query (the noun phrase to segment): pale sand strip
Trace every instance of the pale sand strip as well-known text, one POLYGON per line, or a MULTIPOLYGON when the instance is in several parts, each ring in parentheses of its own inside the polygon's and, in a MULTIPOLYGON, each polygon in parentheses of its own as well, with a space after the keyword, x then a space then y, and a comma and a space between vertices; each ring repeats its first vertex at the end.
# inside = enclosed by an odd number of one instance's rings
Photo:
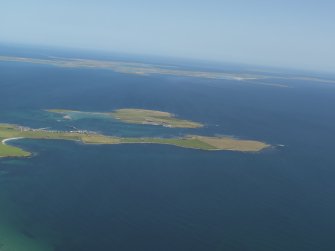
POLYGON ((13 137, 15 138, 10 138, 2 140, 2 144, 7 145, 5 144, 9 141, 23 139, 23 137, 13 137))

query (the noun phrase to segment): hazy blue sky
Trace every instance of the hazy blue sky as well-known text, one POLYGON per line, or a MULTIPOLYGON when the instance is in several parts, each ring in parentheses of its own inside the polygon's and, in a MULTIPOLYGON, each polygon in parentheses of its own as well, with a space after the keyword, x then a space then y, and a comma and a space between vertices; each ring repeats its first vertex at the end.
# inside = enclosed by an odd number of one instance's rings
POLYGON ((241 62, 253 64, 281 66, 330 71, 335 72, 335 0, 205 0, 201 1, 193 0, 140 0, 136 1, 124 0, 120 1, 102 0, 2 0, 0 4, 0 42, 10 42, 98 49, 120 52, 169 56, 185 58, 195 58, 227 62, 241 62))

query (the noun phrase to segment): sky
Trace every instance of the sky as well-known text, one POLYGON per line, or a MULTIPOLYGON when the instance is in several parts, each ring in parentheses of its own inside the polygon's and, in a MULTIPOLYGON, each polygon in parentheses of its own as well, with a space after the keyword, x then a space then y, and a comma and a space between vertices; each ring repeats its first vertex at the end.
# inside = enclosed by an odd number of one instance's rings
POLYGON ((100 50, 131 54, 164 56, 220 62, 229 62, 320 71, 326 71, 335 73, 335 0, 192 0, 139 0, 135 1, 121 0, 0 0, 0 42, 100 50))

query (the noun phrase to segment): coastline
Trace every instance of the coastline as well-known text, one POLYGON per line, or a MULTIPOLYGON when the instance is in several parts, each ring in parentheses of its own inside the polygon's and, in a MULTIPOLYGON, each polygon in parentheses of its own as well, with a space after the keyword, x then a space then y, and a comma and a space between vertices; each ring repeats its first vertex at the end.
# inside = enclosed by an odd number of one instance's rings
POLYGON ((172 138, 158 138, 142 137, 138 138, 126 137, 117 137, 108 135, 104 135, 89 131, 60 131, 41 129, 33 129, 26 127, 21 127, 16 125, 0 124, 1 141, 0 150, 1 157, 6 157, 15 156, 20 157, 31 156, 31 153, 25 151, 19 147, 8 145, 9 141, 22 139, 24 138, 39 139, 62 140, 79 141, 85 144, 102 144, 106 145, 113 144, 151 144, 172 145, 178 147, 201 150, 212 151, 218 151, 223 150, 228 151, 251 152, 259 152, 271 146, 270 145, 256 140, 244 140, 227 137, 215 137, 195 135, 185 135, 184 137, 172 138))
POLYGON ((1 142, 2 144, 7 145, 6 143, 10 141, 22 139, 25 137, 14 137, 12 138, 3 139, 1 142))

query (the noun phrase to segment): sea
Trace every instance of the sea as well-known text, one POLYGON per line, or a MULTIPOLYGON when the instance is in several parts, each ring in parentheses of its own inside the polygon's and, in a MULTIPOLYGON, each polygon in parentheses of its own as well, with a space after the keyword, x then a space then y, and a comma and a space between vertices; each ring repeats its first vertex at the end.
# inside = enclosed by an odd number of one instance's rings
MULTIPOLYGON (((148 136, 171 137, 192 134, 213 136, 224 135, 240 138, 264 141, 273 147, 258 153, 246 153, 226 151, 206 151, 151 144, 101 145, 86 145, 71 141, 23 139, 9 142, 33 153, 31 158, 0 158, 0 251, 7 251, 183 251, 335 251, 335 160, 334 156, 335 134, 335 83, 303 79, 285 78, 267 78, 267 83, 288 85, 284 87, 259 84, 257 80, 251 82, 245 81, 221 80, 162 75, 132 75, 100 69, 69 68, 14 62, 0 62, 0 123, 12 123, 31 127, 67 130, 73 126, 85 130, 91 130, 110 135, 137 137, 148 136), (107 112, 122 108, 141 108, 170 112, 181 118, 203 123, 206 127, 197 129, 176 129, 145 125, 126 124, 114 119, 107 120, 88 117, 68 120, 44 110, 57 108, 85 111, 107 112)), ((1 47, 1 55, 26 56, 71 56, 71 51, 40 51, 30 48, 12 49, 1 47)), ((211 69, 209 65, 196 65, 186 67, 197 69, 211 69)), ((230 66, 229 70, 239 72, 244 67, 230 66)), ((116 55, 116 60, 129 59, 130 55, 124 56, 116 55)), ((106 59, 100 54, 90 56, 99 59, 106 59)), ((76 52, 75 57, 86 56, 76 52)), ((132 60, 145 62, 145 58, 132 60)), ((175 63, 181 67, 189 64, 175 63)))

